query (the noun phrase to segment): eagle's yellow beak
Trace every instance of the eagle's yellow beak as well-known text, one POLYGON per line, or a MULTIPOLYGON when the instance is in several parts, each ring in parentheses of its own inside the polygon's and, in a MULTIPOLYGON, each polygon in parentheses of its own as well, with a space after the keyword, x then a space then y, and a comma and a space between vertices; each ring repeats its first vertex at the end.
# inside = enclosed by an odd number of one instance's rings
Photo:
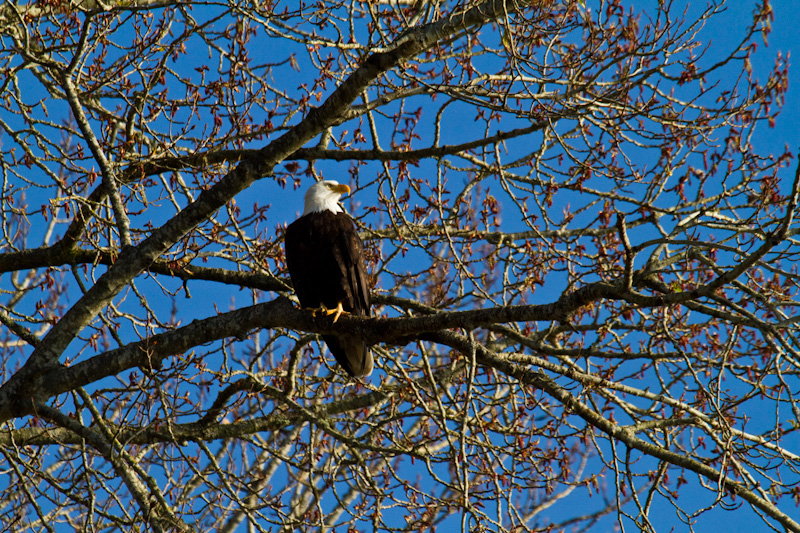
POLYGON ((339 184, 332 187, 331 190, 338 193, 343 194, 348 194, 352 191, 351 190, 348 185, 344 184, 339 184))

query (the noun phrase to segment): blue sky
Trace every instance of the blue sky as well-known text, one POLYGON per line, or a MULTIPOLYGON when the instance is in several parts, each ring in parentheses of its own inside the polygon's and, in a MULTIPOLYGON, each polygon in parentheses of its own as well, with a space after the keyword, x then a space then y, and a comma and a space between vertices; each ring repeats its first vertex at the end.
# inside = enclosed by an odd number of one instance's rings
MULTIPOLYGON (((798 3, 793 0, 773 0, 774 20, 772 24, 772 32, 768 38, 768 45, 760 47, 757 56, 760 60, 753 63, 756 68, 770 68, 775 54, 779 52, 791 58, 789 80, 789 89, 786 95, 786 103, 777 121, 774 129, 765 128, 760 131, 756 140, 760 145, 781 147, 786 144, 796 155, 800 146, 800 92, 800 55, 800 29, 798 25, 798 3)), ((745 26, 742 15, 751 12, 751 2, 738 1, 728 3, 732 6, 727 16, 730 20, 731 32, 720 32, 719 40, 723 45, 731 43, 740 33, 735 30, 745 26)), ((796 167, 784 170, 785 179, 791 179, 796 167)))
MULTIPOLYGON (((268 203, 273 205, 265 231, 270 234, 276 226, 291 222, 302 210, 302 196, 309 182, 305 177, 304 185, 295 191, 290 184, 283 190, 270 180, 263 180, 235 199, 244 211, 257 201, 260 205, 268 203)), ((754 61, 755 72, 768 72, 778 51, 785 55, 791 53, 794 59, 800 51, 797 23, 797 1, 781 0, 773 3, 775 14, 772 33, 769 37, 769 46, 764 46, 762 42, 754 61)), ((786 96, 786 104, 774 128, 760 128, 753 142, 764 148, 774 147, 773 153, 781 153, 785 144, 795 153, 800 145, 800 132, 796 122, 800 114, 800 91, 796 82, 799 75, 796 70, 790 74, 789 91, 786 96)), ((225 288, 221 289, 219 299, 213 299, 217 288, 214 284, 202 282, 192 282, 191 286, 194 297, 182 311, 181 320, 184 325, 194 318, 202 318, 213 315, 217 309, 224 312, 229 306, 242 307, 253 300, 248 291, 230 291, 225 288)), ((719 29, 712 43, 712 53, 737 43, 752 10, 753 2, 734 1, 727 13, 717 20, 719 29)), ((358 190, 353 197, 344 202, 357 217, 362 209, 371 203, 370 194, 358 190)), ((320 163, 318 167, 323 170, 326 178, 336 178, 347 183, 347 176, 338 177, 335 172, 347 167, 347 163, 333 164, 320 163)), ((738 522, 742 531, 748 531, 758 526, 757 517, 751 511, 744 511, 738 514, 742 518, 738 522)), ((787 187, 793 175, 795 167, 781 169, 781 174, 787 187)), ((668 523, 675 518, 666 510, 662 510, 664 523, 668 523)), ((154 210, 144 215, 156 220, 160 213, 154 210)), ((553 299, 554 291, 539 297, 553 299)), ((263 299, 272 299, 275 294, 266 294, 263 299)), ((797 516, 797 509, 786 510, 797 516)), ((291 89, 295 88, 288 80, 284 80, 291 89)), ((180 283, 174 282, 174 288, 180 288, 180 283)), ((409 264, 413 263, 413 256, 409 256, 409 264)), ((164 315, 169 313, 169 309, 163 309, 164 315)), ((154 294, 158 294, 158 288, 153 288, 154 294)), ((296 73, 299 80, 303 73, 296 73)), ((586 2, 592 8, 593 2, 586 2)))

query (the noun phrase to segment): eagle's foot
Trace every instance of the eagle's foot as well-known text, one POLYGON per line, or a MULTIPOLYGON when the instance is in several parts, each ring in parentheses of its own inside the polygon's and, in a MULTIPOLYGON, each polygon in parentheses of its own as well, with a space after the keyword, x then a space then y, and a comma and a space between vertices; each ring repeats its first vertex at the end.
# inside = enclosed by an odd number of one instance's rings
POLYGON ((337 322, 341 315, 347 313, 343 308, 342 304, 340 301, 335 309, 329 309, 322 303, 319 308, 307 308, 315 317, 322 316, 327 316, 334 315, 333 324, 337 322))
POLYGON ((334 314, 333 323, 336 323, 341 315, 346 312, 344 310, 341 302, 339 302, 335 310, 329 310, 328 312, 329 316, 331 314, 334 314))

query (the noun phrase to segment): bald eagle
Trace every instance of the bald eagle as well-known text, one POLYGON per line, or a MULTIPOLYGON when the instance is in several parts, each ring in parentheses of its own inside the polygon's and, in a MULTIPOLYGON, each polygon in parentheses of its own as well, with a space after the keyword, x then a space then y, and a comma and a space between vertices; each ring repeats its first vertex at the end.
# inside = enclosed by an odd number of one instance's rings
MULTIPOLYGON (((305 194, 305 205, 303 215, 287 227, 285 234, 285 251, 288 270, 297 296, 302 307, 334 316, 334 323, 344 311, 357 316, 370 316, 371 298, 367 283, 367 277, 362 242, 358 235, 354 221, 339 204, 340 195, 350 192, 349 186, 333 181, 322 181, 311 186, 305 194)), ((351 377, 369 376, 373 368, 373 358, 364 340, 356 334, 323 335, 324 341, 338 362, 351 377)))

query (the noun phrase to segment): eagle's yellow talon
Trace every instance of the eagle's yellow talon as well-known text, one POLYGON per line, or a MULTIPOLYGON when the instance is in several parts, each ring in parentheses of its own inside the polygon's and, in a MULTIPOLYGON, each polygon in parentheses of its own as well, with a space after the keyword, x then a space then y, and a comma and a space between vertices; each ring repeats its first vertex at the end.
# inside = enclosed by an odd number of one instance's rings
POLYGON ((304 308, 308 311, 312 313, 315 318, 321 315, 329 316, 334 314, 333 323, 337 322, 341 315, 347 313, 343 308, 343 306, 340 301, 335 309, 329 309, 322 303, 319 308, 304 308))
POLYGON ((334 323, 336 323, 339 318, 345 311, 343 309, 342 304, 343 303, 339 302, 336 309, 332 310, 329 311, 328 314, 334 314, 333 324, 334 323))

